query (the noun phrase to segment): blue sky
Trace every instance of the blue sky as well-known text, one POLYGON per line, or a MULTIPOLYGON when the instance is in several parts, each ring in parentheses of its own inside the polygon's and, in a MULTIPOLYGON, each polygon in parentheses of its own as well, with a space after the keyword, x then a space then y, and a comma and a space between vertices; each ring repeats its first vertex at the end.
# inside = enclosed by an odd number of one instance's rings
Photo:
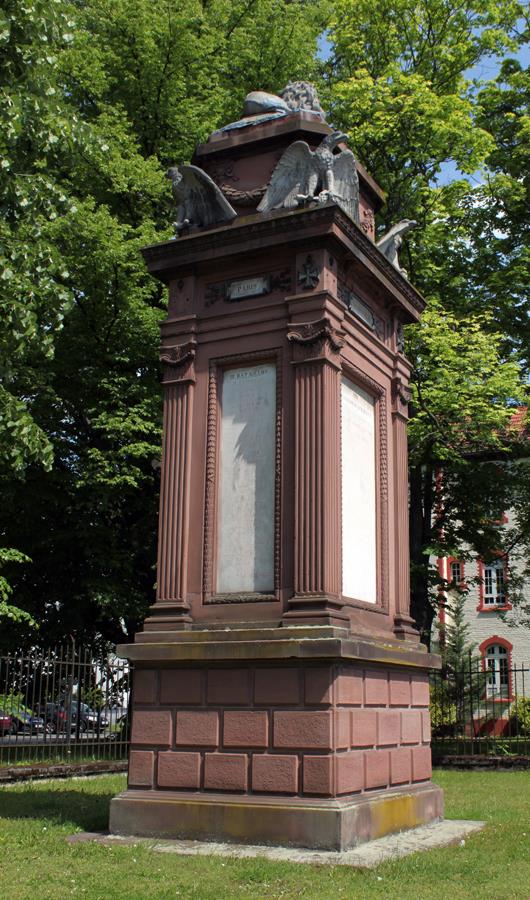
MULTIPOLYGON (((470 80, 492 80, 499 71, 503 58, 493 56, 485 59, 465 72, 465 76, 470 80)), ((480 171, 470 175, 464 175, 453 162, 443 164, 438 181, 440 185, 446 184, 458 178, 465 178, 472 183, 480 184, 480 171)), ((332 46, 325 31, 318 40, 318 55, 324 60, 328 58, 331 52, 332 46)), ((524 45, 517 53, 507 54, 507 58, 516 58, 524 68, 530 65, 530 45, 524 45)))

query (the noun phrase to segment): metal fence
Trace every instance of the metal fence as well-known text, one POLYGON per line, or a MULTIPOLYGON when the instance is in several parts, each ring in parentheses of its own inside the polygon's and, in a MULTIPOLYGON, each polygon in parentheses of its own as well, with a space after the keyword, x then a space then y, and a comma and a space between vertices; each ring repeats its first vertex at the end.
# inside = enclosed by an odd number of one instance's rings
POLYGON ((446 667, 431 674, 430 691, 430 703, 432 734, 432 747, 434 760, 443 756, 530 756, 530 669, 522 666, 516 667, 508 665, 508 659, 500 655, 485 659, 469 656, 456 666, 446 667))
POLYGON ((0 767, 34 763, 85 762, 96 760, 118 760, 127 758, 129 737, 130 668, 127 662, 111 656, 103 657, 88 648, 71 646, 44 653, 40 651, 11 654, 0 658, 0 767))

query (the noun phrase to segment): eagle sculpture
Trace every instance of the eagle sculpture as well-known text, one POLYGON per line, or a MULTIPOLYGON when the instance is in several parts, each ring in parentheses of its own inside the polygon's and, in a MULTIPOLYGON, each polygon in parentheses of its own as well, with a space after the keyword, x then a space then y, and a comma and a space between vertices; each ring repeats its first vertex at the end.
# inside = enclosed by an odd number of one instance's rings
POLYGON ((192 226, 211 227, 215 225, 231 222, 237 214, 220 189, 206 172, 193 165, 182 165, 168 169, 167 177, 171 179, 173 196, 177 207, 177 218, 174 225, 177 236, 192 226))
POLYGON ((407 275, 407 271, 400 266, 399 258, 398 254, 402 244, 404 236, 412 229, 418 225, 415 220, 404 219, 392 226, 377 242, 377 247, 388 260, 406 279, 407 275))
POLYGON ((355 222, 359 223, 359 182, 354 154, 349 149, 333 153, 339 143, 347 141, 347 136, 336 130, 325 137, 314 152, 305 141, 297 141, 290 145, 283 154, 274 170, 264 196, 257 209, 260 213, 282 208, 292 209, 314 200, 319 203, 333 201, 342 207, 355 222))

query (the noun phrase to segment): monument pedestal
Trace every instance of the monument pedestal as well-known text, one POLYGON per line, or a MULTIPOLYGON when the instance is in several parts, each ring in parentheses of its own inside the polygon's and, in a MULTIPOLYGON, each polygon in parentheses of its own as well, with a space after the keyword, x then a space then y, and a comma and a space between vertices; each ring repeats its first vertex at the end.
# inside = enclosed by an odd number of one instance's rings
POLYGON ((117 834, 276 844, 342 850, 391 832, 437 820, 443 816, 442 791, 431 783, 428 669, 434 663, 429 654, 397 642, 391 643, 356 639, 344 629, 317 626, 301 627, 189 631, 174 637, 150 634, 150 641, 120 649, 135 662, 134 708, 128 790, 111 802, 110 830, 117 834))
POLYGON ((396 265, 402 224, 396 227, 390 255, 374 243, 374 216, 384 199, 379 188, 323 120, 302 108, 279 120, 257 120, 214 135, 195 151, 196 168, 172 173, 173 187, 180 199, 180 238, 143 249, 150 273, 169 286, 168 318, 161 325, 164 403, 157 598, 140 634, 120 652, 134 663, 134 704, 128 790, 111 803, 112 832, 342 849, 393 831, 434 821, 442 815, 442 792, 431 784, 428 671, 439 662, 422 648, 410 616, 406 423, 410 366, 403 353, 402 326, 419 320, 425 302, 396 265), (307 183, 314 200, 262 204, 277 173, 303 161, 316 168, 307 183), (233 218, 214 218, 230 197, 233 218), (339 196, 325 189, 336 167, 339 196))

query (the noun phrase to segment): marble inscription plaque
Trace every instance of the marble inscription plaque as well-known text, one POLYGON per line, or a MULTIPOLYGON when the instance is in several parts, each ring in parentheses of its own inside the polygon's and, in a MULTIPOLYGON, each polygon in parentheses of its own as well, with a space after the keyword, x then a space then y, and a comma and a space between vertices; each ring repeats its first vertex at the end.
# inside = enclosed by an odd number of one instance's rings
POLYGON ((224 370, 220 394, 220 441, 219 496, 217 529, 218 541, 216 589, 218 593, 274 592, 274 525, 275 477, 276 368, 272 363, 224 370))
POLYGON ((230 282, 227 288, 227 299, 233 301, 262 295, 267 293, 270 289, 270 279, 264 275, 256 277, 230 282))
POLYGON ((376 603, 376 570, 377 562, 376 539, 376 472, 375 449, 375 401, 368 393, 344 377, 341 390, 342 448, 342 540, 343 592, 345 596, 372 603, 376 603))

